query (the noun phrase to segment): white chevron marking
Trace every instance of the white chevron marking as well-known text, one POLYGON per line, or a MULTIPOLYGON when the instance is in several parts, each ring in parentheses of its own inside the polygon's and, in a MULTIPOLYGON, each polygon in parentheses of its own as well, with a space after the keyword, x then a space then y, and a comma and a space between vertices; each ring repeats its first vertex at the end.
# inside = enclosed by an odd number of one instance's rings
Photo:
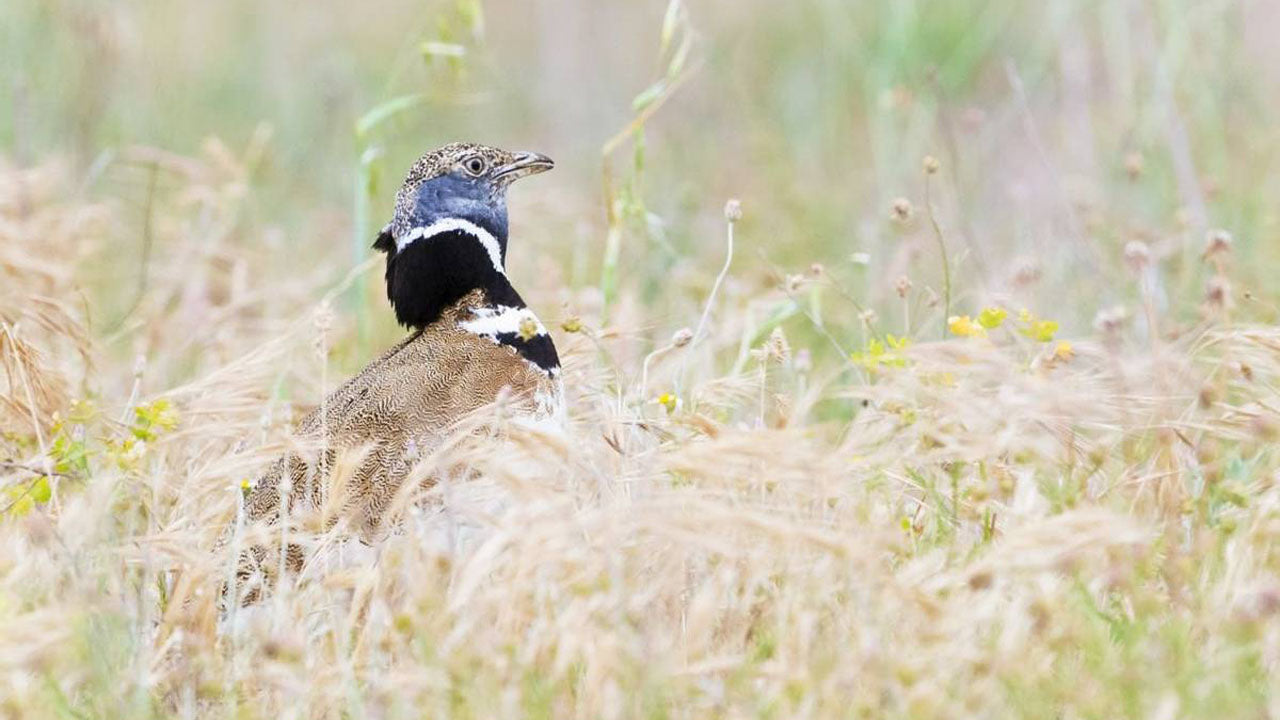
POLYGON ((500 334, 507 333, 519 334, 521 325, 530 319, 534 324, 536 335, 547 335, 546 328, 529 308, 523 307, 500 306, 496 308, 478 308, 473 311, 474 319, 460 322, 459 325, 464 329, 475 334, 493 338, 500 334))

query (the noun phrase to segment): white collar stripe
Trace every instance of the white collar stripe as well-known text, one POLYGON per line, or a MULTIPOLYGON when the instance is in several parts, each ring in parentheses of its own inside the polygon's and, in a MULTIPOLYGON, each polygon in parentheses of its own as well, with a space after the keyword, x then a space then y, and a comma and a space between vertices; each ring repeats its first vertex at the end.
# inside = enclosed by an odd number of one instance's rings
POLYGON ((408 245, 417 240, 436 236, 444 233, 461 231, 474 237, 485 249, 493 265, 494 270, 500 274, 505 275, 502 263, 501 249, 495 237, 485 229, 474 223, 456 218, 442 218, 425 227, 416 227, 396 239, 397 252, 402 252, 408 245))

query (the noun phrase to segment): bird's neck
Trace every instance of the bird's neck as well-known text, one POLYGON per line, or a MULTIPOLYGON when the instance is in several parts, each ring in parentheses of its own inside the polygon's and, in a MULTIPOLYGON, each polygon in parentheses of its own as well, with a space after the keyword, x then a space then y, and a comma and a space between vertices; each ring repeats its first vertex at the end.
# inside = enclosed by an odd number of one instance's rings
POLYGON ((396 239, 396 249, 388 255, 386 275, 387 291, 398 321, 407 327, 422 328, 438 320, 443 312, 474 291, 480 290, 486 303, 495 306, 524 307, 524 303, 507 278, 503 265, 504 237, 498 237, 483 228, 461 221, 441 221, 425 228, 414 228, 396 239))

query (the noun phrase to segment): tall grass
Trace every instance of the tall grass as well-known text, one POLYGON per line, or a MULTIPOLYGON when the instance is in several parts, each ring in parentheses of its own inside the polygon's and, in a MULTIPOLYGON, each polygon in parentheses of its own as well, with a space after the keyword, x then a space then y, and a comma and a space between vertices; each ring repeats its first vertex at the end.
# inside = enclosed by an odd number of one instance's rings
POLYGON ((0 15, 27 30, 5 46, 8 87, 27 99, 0 121, 10 154, 0 170, 0 709, 4 717, 1209 718, 1277 715, 1280 590, 1280 415, 1271 177, 1276 77, 1254 65, 1275 52, 1252 33, 1267 7, 1216 3, 764 3, 678 2, 606 5, 587 3, 388 5, 378 17, 324 2, 306 23, 277 6, 5 5, 0 15), (217 542, 262 464, 295 444, 290 422, 397 336, 366 249, 400 173, 418 151, 455 136, 547 151, 559 168, 513 190, 510 274, 553 332, 564 362, 571 422, 555 434, 508 423, 502 403, 468 422, 501 425, 503 434, 461 433, 417 467, 435 486, 401 499, 402 523, 380 543, 366 547, 302 513, 285 530, 309 551, 307 567, 258 604, 223 612, 218 593, 237 555, 217 542), (103 96, 64 92, 50 77, 110 87, 103 96), (186 99, 162 113, 153 83, 186 99), (288 17, 295 33, 266 31, 288 17))

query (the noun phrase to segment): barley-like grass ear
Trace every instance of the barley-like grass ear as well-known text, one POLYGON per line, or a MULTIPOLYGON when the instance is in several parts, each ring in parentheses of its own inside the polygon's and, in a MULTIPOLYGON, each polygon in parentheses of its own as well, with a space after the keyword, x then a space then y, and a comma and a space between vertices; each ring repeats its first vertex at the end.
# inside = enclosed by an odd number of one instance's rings
POLYGON ((391 231, 390 224, 381 230, 372 246, 374 249, 385 252, 390 253, 395 249, 395 241, 391 231))

